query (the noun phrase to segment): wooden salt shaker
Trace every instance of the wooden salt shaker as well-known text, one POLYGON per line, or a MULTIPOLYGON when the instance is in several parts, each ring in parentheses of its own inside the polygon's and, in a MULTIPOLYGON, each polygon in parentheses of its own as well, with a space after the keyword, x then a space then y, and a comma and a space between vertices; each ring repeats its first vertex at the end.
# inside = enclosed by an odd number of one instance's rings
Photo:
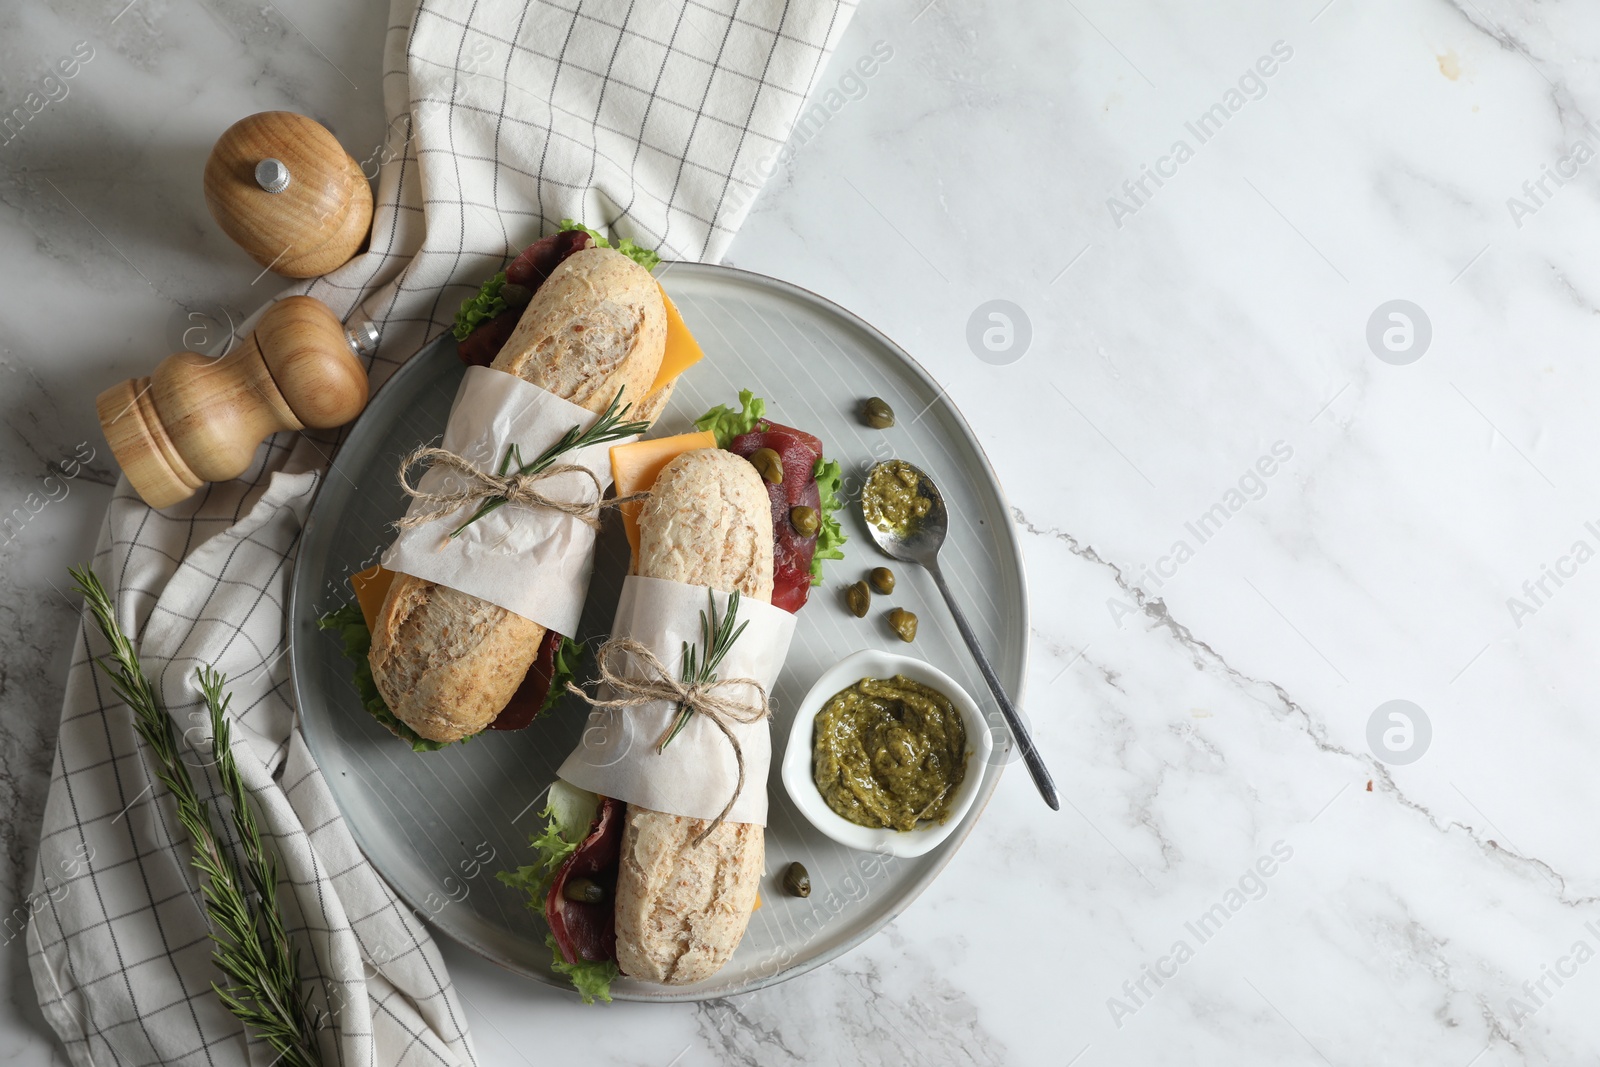
POLYGON ((166 358, 149 378, 128 380, 100 394, 96 403, 101 425, 111 449, 136 492, 152 507, 165 508, 189 498, 205 483, 236 478, 247 470, 261 441, 276 431, 339 427, 357 417, 368 400, 368 379, 354 353, 375 341, 370 325, 366 337, 349 334, 327 306, 309 296, 291 296, 270 306, 250 336, 218 360, 183 351, 166 358))
POLYGON ((274 111, 254 114, 233 124, 216 142, 203 172, 206 203, 220 228, 262 266, 288 278, 310 278, 330 272, 349 260, 367 237, 373 210, 372 193, 362 170, 327 129, 310 118, 290 112, 274 111))

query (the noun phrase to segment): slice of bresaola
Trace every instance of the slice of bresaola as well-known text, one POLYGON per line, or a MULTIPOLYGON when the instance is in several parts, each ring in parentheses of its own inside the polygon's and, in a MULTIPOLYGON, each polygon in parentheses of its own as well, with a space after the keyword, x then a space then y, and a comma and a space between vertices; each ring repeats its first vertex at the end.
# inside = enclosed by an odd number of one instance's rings
POLYGON ((529 669, 523 681, 508 703, 491 723, 489 728, 495 730, 520 730, 529 725, 544 706, 549 694, 555 673, 555 656, 564 638, 560 634, 547 630, 534 663, 529 669))
MULTIPOLYGON (((795 614, 806 604, 812 583, 811 570, 818 542, 817 533, 805 538, 795 529, 789 515, 793 507, 806 506, 821 511, 816 469, 823 452, 820 440, 807 432, 761 419, 746 433, 731 437, 726 448, 746 459, 762 448, 771 448, 779 454, 785 472, 782 484, 766 483, 774 535, 774 605, 795 614)), ((715 435, 709 430, 615 446, 611 451, 614 483, 620 496, 647 491, 664 465, 679 454, 699 448, 715 447, 715 435)), ((637 503, 620 508, 634 552, 638 552, 637 503)))
MULTIPOLYGON (((592 245, 593 237, 581 230, 569 230, 543 237, 524 249, 506 269, 506 284, 516 284, 534 293, 567 257, 592 245)), ((509 339, 521 315, 522 307, 511 307, 481 324, 464 340, 458 343, 458 356, 468 365, 489 366, 509 339)))
POLYGON ((782 462, 783 482, 767 483, 774 533, 774 587, 772 605, 796 614, 807 600, 811 586, 811 570, 818 535, 802 536, 790 520, 791 509, 798 506, 810 507, 821 514, 820 493, 815 477, 816 466, 822 457, 822 442, 816 437, 803 431, 761 419, 750 432, 736 436, 729 442, 728 450, 747 458, 762 448, 770 448, 778 454, 782 462))
POLYGON ((569 963, 585 960, 597 962, 616 960, 615 894, 625 818, 625 804, 619 800, 602 797, 600 807, 587 836, 557 871, 546 898, 545 917, 564 959, 569 963), (565 889, 572 879, 589 878, 603 889, 603 894, 597 904, 567 900, 565 889))

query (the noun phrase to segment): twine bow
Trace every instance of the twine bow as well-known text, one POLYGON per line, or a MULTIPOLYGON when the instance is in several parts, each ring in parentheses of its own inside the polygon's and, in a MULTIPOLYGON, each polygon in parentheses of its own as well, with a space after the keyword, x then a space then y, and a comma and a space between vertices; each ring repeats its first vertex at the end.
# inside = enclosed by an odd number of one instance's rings
MULTIPOLYGON (((716 679, 708 682, 690 683, 678 680, 647 646, 629 637, 609 639, 595 654, 601 681, 622 695, 610 700, 593 697, 569 680, 566 687, 596 708, 629 709, 665 700, 706 718, 725 736, 733 751, 739 773, 735 790, 717 817, 691 843, 696 847, 724 821, 744 789, 746 770, 741 745, 732 729, 733 725, 752 725, 772 717, 766 690, 756 680, 745 678, 716 679), (746 701, 723 695, 722 691, 735 686, 747 686, 754 690, 754 701, 746 701), (643 669, 644 677, 631 677, 621 673, 626 656, 633 656, 643 669)), ((654 746, 658 755, 675 735, 680 723, 670 722, 654 746)))
POLYGON ((397 525, 402 531, 442 518, 475 501, 481 501, 470 517, 447 536, 448 541, 491 512, 508 503, 529 507, 544 507, 579 519, 596 530, 602 508, 643 500, 648 493, 603 502, 604 489, 595 473, 582 466, 554 463, 561 454, 628 438, 649 430, 650 421, 625 421, 632 404, 622 404, 623 388, 619 388, 603 413, 587 430, 575 424, 530 463, 525 463, 518 444, 509 444, 495 474, 481 470, 464 457, 439 447, 421 446, 401 460, 398 480, 406 493, 430 506, 426 512, 400 520, 397 525), (411 467, 426 459, 461 476, 466 487, 450 492, 424 493, 407 480, 411 467), (596 489, 593 501, 562 500, 545 494, 536 486, 546 478, 575 473, 588 477, 596 489))
MULTIPOLYGON (((576 518, 596 530, 600 525, 600 512, 605 508, 644 499, 649 494, 643 493, 606 501, 602 500, 604 489, 592 469, 576 464, 554 464, 530 473, 523 473, 515 469, 499 474, 478 468, 463 456, 439 447, 420 446, 401 460, 398 476, 401 487, 407 494, 425 505, 425 510, 406 516, 395 523, 399 529, 410 529, 444 518, 477 501, 508 503, 525 507, 542 507, 576 518), (407 477, 414 466, 431 459, 430 470, 441 468, 459 476, 463 485, 447 491, 426 492, 411 483, 407 477), (574 473, 588 478, 595 490, 594 498, 577 500, 550 496, 538 487, 544 480, 574 473)), ((454 536, 471 523, 470 519, 449 536, 454 536)), ((474 519, 486 512, 481 507, 474 519)))

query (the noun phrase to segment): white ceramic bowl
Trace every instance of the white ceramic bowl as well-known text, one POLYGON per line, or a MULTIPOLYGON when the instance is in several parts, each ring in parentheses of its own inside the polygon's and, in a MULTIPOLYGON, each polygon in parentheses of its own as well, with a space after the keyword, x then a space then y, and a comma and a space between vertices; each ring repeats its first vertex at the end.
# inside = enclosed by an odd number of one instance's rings
POLYGON ((973 804, 994 744, 990 725, 970 695, 946 674, 917 658, 868 648, 851 655, 823 674, 806 694, 795 715, 780 771, 787 792, 807 819, 826 836, 847 847, 905 858, 921 856, 944 840, 965 817, 973 804), (816 785, 812 773, 814 720, 831 697, 865 677, 888 678, 898 674, 936 689, 947 696, 963 718, 967 736, 968 757, 966 773, 954 796, 948 819, 942 824, 926 823, 909 832, 862 827, 832 812, 816 785))

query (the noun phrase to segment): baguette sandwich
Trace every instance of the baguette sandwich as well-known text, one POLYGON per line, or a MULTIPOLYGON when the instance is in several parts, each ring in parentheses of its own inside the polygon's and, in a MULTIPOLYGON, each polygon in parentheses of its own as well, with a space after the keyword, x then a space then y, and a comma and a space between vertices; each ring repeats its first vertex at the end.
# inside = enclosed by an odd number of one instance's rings
MULTIPOLYGON (((689 818, 589 793, 559 779, 551 786, 545 833, 534 838, 537 863, 499 876, 508 885, 529 891, 529 904, 548 921, 555 970, 568 976, 586 1000, 609 999, 609 984, 616 976, 678 986, 708 979, 726 964, 741 940, 755 906, 765 863, 765 829, 759 824, 689 818)), ((817 438, 766 422, 762 402, 745 393, 743 412, 720 407, 702 419, 702 433, 638 444, 663 462, 648 474, 650 497, 627 519, 634 551, 632 573, 731 593, 795 611, 804 603, 821 530, 838 530, 830 511, 837 506, 837 465, 823 461, 817 438), (774 446, 794 462, 786 490, 747 458, 759 448, 774 446), (790 496, 816 502, 824 517, 804 531, 792 528, 790 496), (673 454, 674 441, 693 446, 673 454), (779 433, 797 435, 793 443, 778 439, 779 433)), ((748 787, 765 789, 767 767, 752 772, 748 787)), ((838 556, 839 534, 827 547, 830 558, 838 556)), ((613 466, 622 474, 617 455, 632 445, 613 449, 613 466)))
MULTIPOLYGON (((424 739, 447 742, 476 734, 496 719, 522 684, 549 637, 544 627, 487 601, 404 573, 394 578, 375 623, 369 659, 376 687, 393 714, 424 739)), ((666 315, 659 287, 646 270, 617 251, 595 247, 569 254, 539 288, 491 365, 598 414, 618 395, 646 397, 635 411, 647 422, 664 406, 671 385, 645 396, 659 371, 665 347, 666 315)))

